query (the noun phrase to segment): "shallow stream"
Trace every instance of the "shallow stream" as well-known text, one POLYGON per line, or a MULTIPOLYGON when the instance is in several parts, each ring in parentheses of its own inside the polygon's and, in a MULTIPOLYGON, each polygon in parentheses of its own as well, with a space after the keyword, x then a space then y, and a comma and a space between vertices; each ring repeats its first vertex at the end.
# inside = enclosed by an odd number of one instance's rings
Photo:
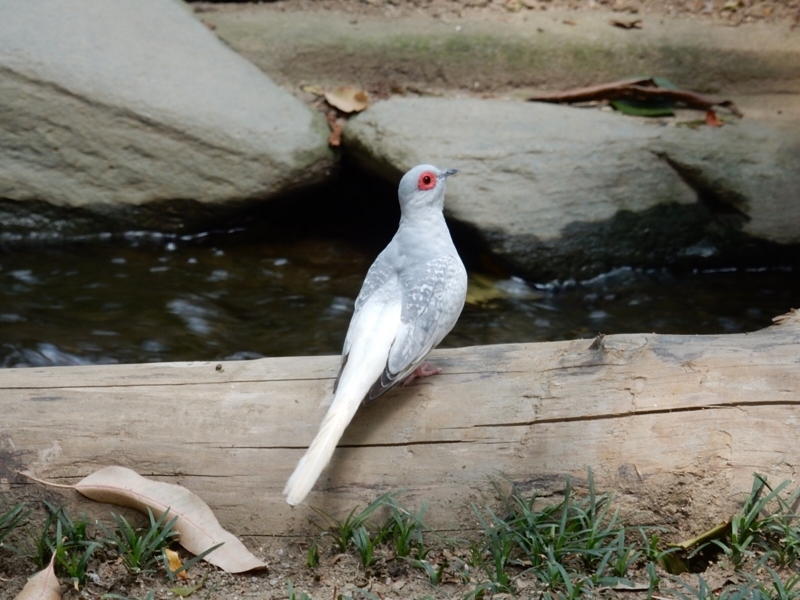
MULTIPOLYGON (((244 359, 268 356, 339 354, 354 302, 367 268, 380 248, 375 243, 361 244, 341 236, 312 233, 267 242, 251 227, 179 237, 149 233, 94 237, 78 242, 18 248, 0 253, 0 365, 6 367, 167 361, 244 359)), ((622 268, 587 281, 527 282, 513 278, 472 274, 469 301, 457 326, 442 346, 454 346, 555 340, 627 332, 702 334, 746 332, 770 325, 771 318, 799 305, 800 279, 791 268, 781 268, 674 273, 664 270, 635 270, 622 268)))

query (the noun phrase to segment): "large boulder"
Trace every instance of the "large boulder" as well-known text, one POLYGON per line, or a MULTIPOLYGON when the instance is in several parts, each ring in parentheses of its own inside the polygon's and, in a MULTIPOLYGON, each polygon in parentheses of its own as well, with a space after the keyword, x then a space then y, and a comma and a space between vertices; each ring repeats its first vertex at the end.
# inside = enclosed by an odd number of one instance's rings
POLYGON ((800 155, 797 136, 766 124, 744 121, 718 129, 693 130, 595 110, 498 100, 417 98, 403 98, 380 102, 349 122, 345 130, 346 149, 361 164, 393 180, 412 165, 422 162, 461 169, 462 173, 448 183, 447 214, 473 229, 493 253, 518 272, 533 277, 590 276, 619 265, 664 265, 680 260, 714 262, 758 256, 758 248, 800 243, 800 155))
POLYGON ((258 69, 222 43, 178 1, 158 0, 72 2, 68 0, 7 0, 0 9, 0 214, 6 236, 56 223, 66 207, 85 209, 69 213, 84 217, 64 225, 68 231, 92 226, 93 218, 103 216, 103 228, 125 219, 128 227, 147 216, 147 226, 162 228, 180 227, 200 215, 208 216, 223 203, 268 198, 323 180, 334 161, 327 143, 327 127, 322 117, 276 85, 258 69), (162 209, 170 211, 169 218, 160 216, 162 209))
POLYGON ((705 128, 695 131, 684 129, 669 131, 659 139, 662 156, 701 196, 707 202, 714 204, 718 210, 726 208, 745 217, 741 232, 751 237, 781 244, 800 244, 800 127, 785 127, 746 120, 733 127, 725 127, 720 130, 705 128))

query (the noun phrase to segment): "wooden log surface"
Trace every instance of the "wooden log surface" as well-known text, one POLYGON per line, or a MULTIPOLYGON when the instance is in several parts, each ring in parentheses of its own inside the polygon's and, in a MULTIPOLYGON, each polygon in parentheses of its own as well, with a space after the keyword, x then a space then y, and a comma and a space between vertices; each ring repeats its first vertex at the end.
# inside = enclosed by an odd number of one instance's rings
MULTIPOLYGON (((710 525, 727 515, 735 500, 750 488, 753 472, 765 473, 773 482, 796 477, 800 458, 800 312, 794 311, 768 329, 748 334, 701 336, 638 334, 608 336, 596 343, 590 340, 474 347, 434 352, 431 357, 444 373, 393 392, 359 411, 306 504, 340 515, 388 490, 406 490, 403 500, 409 507, 428 502, 427 520, 438 529, 462 529, 470 520, 469 503, 492 499, 490 479, 514 481, 524 492, 558 493, 567 474, 581 481, 592 466, 598 489, 617 492, 618 501, 640 523, 667 523, 688 517, 710 525)), ((184 485, 205 499, 225 526, 239 535, 290 535, 308 532, 309 507, 289 508, 280 494, 286 480, 312 438, 329 404, 339 357, 265 358, 255 361, 174 363, 0 370, 0 490, 31 489, 15 472, 26 468, 55 481, 72 482, 106 465, 123 465, 149 477, 184 485)))

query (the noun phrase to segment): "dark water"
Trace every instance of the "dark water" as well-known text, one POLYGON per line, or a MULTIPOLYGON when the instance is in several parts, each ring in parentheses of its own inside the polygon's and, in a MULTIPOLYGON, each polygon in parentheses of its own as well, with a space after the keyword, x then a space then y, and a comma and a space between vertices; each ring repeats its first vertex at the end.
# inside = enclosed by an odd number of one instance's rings
MULTIPOLYGON (((238 231, 180 237, 130 234, 112 239, 97 238, 84 242, 0 252, 0 365, 7 367, 190 360, 215 360, 294 355, 339 354, 360 282, 378 249, 331 237, 264 242, 238 231)), ((549 283, 472 276, 470 300, 459 322, 443 346, 555 340, 625 332, 703 334, 753 331, 768 325, 773 317, 800 305, 800 277, 790 269, 756 269, 672 274, 664 270, 646 271, 620 269, 589 281, 549 283)))

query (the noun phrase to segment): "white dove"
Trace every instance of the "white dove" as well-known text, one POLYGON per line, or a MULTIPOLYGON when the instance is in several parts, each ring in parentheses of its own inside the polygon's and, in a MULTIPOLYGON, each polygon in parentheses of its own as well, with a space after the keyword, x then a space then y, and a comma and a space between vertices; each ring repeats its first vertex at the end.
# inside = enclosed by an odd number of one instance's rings
POLYGON ((430 351, 438 345, 454 326, 464 306, 467 287, 466 271, 453 243, 442 212, 447 178, 458 171, 451 170, 442 171, 432 165, 419 165, 407 172, 400 181, 398 193, 401 217, 397 233, 371 266, 356 300, 354 312, 344 342, 341 368, 334 386, 334 398, 316 436, 289 479, 283 491, 290 506, 300 504, 310 491, 332 456, 336 446, 361 403, 373 400, 400 383, 440 372, 423 362, 430 351))

